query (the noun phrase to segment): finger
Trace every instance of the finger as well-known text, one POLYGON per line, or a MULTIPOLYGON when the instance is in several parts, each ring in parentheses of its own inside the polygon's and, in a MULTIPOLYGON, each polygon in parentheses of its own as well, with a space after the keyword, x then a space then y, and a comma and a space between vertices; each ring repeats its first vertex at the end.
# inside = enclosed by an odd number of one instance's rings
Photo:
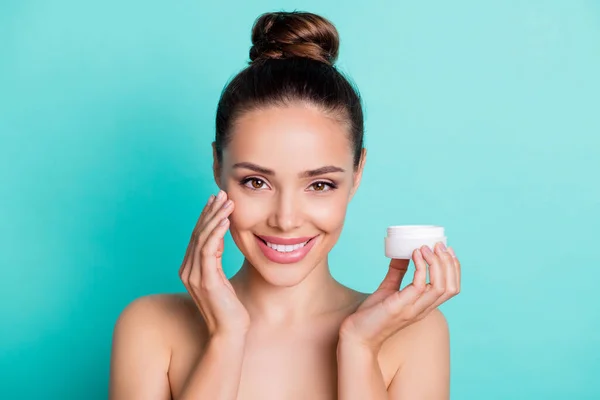
POLYGON ((410 260, 404 259, 392 259, 389 266, 388 272, 379 286, 378 290, 380 289, 399 290, 402 281, 407 271, 410 260))
MULTIPOLYGON (((221 208, 216 210, 214 217, 207 222, 202 230, 196 237, 194 249, 191 256, 192 260, 188 264, 190 265, 188 273, 188 281, 193 283, 195 287, 199 287, 202 277, 202 273, 201 269, 202 265, 201 251, 202 251, 207 239, 211 233, 216 227, 220 221, 229 216, 233 210, 234 206, 232 201, 228 200, 221 208)), ((216 199, 212 206, 214 209, 217 203, 216 199)))
POLYGON ((186 268, 189 264, 189 262, 190 254, 193 252, 194 244, 192 239, 188 244, 184 257, 180 266, 179 273, 180 277, 184 275, 186 268))
POLYGON ((436 247, 435 251, 442 264, 442 269, 446 274, 445 278, 446 282, 445 288, 446 288, 445 292, 446 300, 451 297, 455 295, 457 290, 456 273, 455 265, 453 259, 451 255, 447 250, 443 243, 439 243, 436 247))
POLYGON ((435 252, 439 259, 442 267, 441 269, 446 273, 445 280, 445 289, 441 295, 423 311, 421 317, 423 317, 456 294, 456 284, 455 267, 453 259, 449 252, 448 253, 443 243, 438 243, 435 247, 435 252))
POLYGON ((214 209, 217 198, 217 197, 211 194, 209 198, 198 219, 197 220, 192 233, 193 235, 197 235, 201 230, 203 224, 207 217, 212 211, 214 209))
POLYGON ((199 229, 200 231, 204 231, 208 223, 213 219, 214 219, 217 214, 224 204, 228 201, 226 191, 220 190, 211 206, 204 217, 200 222, 199 229))
POLYGON ((385 310, 387 315, 391 317, 398 316, 401 312, 405 312, 407 307, 413 307, 416 302, 422 294, 422 290, 412 285, 409 285, 397 292, 387 297, 382 301, 382 305, 385 310))
POLYGON ((455 272, 457 284, 457 290, 460 294, 461 286, 461 265, 452 247, 448 247, 448 251, 451 255, 452 256, 455 268, 455 272))
POLYGON ((189 242, 179 271, 180 276, 184 275, 185 268, 190 264, 189 262, 190 256, 193 251, 195 247, 195 241, 197 233, 197 229, 200 223, 210 208, 215 199, 215 196, 211 194, 200 215, 196 222, 189 242))
POLYGON ((445 291, 445 278, 446 274, 442 267, 441 261, 437 255, 427 246, 422 246, 420 250, 423 257, 429 266, 429 280, 431 285, 438 290, 445 291))
POLYGON ((437 302, 440 297, 445 293, 446 287, 445 274, 439 258, 428 246, 424 246, 420 249, 425 261, 429 264, 430 278, 430 283, 422 295, 415 301, 415 310, 420 314, 424 312, 437 302))
POLYGON ((427 283, 426 281, 427 277, 427 266, 420 249, 416 249, 413 253, 413 261, 415 265, 415 273, 413 279, 413 285, 419 289, 419 290, 424 291, 426 287, 427 283))
POLYGON ((210 219, 206 221, 204 225, 202 230, 198 236, 198 241, 199 250, 201 249, 210 234, 223 219, 229 217, 232 212, 234 208, 234 204, 232 200, 227 200, 220 208, 216 209, 210 219))
POLYGON ((431 302, 427 307, 427 302, 423 301, 423 304, 419 304, 419 310, 424 306, 426 307, 421 313, 420 318, 424 317, 436 308, 458 293, 457 279, 456 274, 456 265, 455 260, 450 252, 441 243, 436 246, 435 251, 442 263, 443 267, 442 269, 447 272, 446 279, 446 285, 445 290, 439 297, 435 298, 433 285, 431 288, 432 293, 428 301, 431 302))
POLYGON ((198 220, 202 220, 204 216, 208 213, 208 210, 210 210, 212 204, 213 204, 216 197, 212 194, 211 194, 209 198, 198 219, 198 220))
POLYGON ((229 227, 229 219, 224 217, 212 231, 208 237, 201 251, 200 273, 203 281, 203 287, 212 288, 221 282, 219 270, 222 270, 220 263, 221 258, 216 256, 219 246, 219 242, 223 239, 226 232, 229 227))
POLYGON ((398 270, 406 272, 406 269, 407 271, 409 265, 410 259, 392 259, 390 262, 389 267, 398 270))
POLYGON ((221 257, 223 253, 224 249, 224 239, 221 239, 219 242, 219 243, 216 254, 217 257, 221 257))
POLYGON ((437 308, 444 303, 450 298, 453 297, 446 293, 441 296, 436 299, 438 300, 434 300, 426 309, 422 311, 419 317, 420 318, 422 318, 429 314, 432 311, 437 308))
POLYGON ((420 318, 426 315, 433 309, 437 307, 445 301, 443 292, 441 294, 432 286, 428 286, 422 295, 415 301, 414 307, 416 313, 420 318))

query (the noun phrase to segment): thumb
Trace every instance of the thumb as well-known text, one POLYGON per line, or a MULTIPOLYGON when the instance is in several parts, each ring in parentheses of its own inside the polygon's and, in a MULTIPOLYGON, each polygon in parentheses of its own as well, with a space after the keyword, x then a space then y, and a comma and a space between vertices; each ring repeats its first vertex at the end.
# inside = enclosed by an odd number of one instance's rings
POLYGON ((399 290, 402 281, 407 271, 410 260, 402 259, 392 259, 390 263, 388 272, 379 287, 379 289, 399 290))
POLYGON ((224 240, 222 237, 219 241, 219 242, 215 255, 217 258, 221 258, 223 254, 224 248, 224 240))
POLYGON ((398 270, 406 272, 408 268, 410 261, 410 259, 396 259, 392 258, 388 267, 398 270))

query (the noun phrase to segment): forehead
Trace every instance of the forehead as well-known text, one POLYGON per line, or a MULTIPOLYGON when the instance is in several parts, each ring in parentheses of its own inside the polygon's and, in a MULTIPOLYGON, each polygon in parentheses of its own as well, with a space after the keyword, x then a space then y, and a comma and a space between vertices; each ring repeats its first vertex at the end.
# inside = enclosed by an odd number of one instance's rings
POLYGON ((224 152, 224 163, 251 162, 270 168, 287 169, 297 171, 317 168, 333 164, 349 170, 353 162, 350 138, 346 125, 329 116, 319 109, 306 105, 296 105, 272 107, 251 111, 239 117, 231 130, 232 138, 224 152))

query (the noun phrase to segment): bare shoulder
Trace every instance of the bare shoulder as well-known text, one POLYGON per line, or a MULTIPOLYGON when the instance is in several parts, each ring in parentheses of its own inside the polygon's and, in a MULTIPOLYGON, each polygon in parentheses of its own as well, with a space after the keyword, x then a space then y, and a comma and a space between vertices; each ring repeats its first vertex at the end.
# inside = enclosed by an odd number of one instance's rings
POLYGON ((421 345, 430 345, 433 341, 446 340, 449 334, 447 319, 441 311, 436 308, 422 319, 399 331, 390 339, 395 343, 395 346, 400 347, 406 346, 413 347, 421 345))
POLYGON ((449 387, 450 351, 449 340, 449 326, 443 313, 438 309, 434 309, 426 317, 399 331, 386 342, 384 346, 385 361, 389 365, 393 365, 392 369, 394 373, 389 386, 390 398, 447 398, 449 387))
POLYGON ((438 309, 434 309, 424 318, 397 332, 387 340, 383 347, 382 352, 386 358, 389 358, 391 362, 396 364, 398 370, 405 364, 410 364, 414 356, 423 356, 423 349, 432 348, 438 348, 445 349, 449 340, 449 330, 447 321, 443 313, 438 309))
POLYGON ((170 392, 168 374, 174 344, 180 336, 193 329, 199 330, 202 320, 195 308, 192 300, 184 294, 161 294, 140 297, 128 304, 121 312, 115 324, 113 333, 110 368, 110 399, 157 398, 157 393, 165 396, 159 398, 168 398, 170 392))
POLYGON ((195 322, 200 322, 199 314, 194 304, 189 295, 182 293, 174 293, 172 294, 158 294, 143 296, 134 300, 125 307, 119 316, 116 323, 115 329, 135 329, 141 326, 146 329, 152 330, 156 329, 166 333, 165 330, 169 327, 166 323, 179 323, 188 321, 195 322))
POLYGON ((186 293, 170 293, 168 294, 156 294, 139 297, 127 305, 118 317, 114 330, 114 338, 143 333, 143 337, 153 341, 153 345, 162 348, 170 348, 172 343, 176 343, 183 335, 188 335, 192 332, 200 339, 204 328, 203 318, 190 296, 186 293))

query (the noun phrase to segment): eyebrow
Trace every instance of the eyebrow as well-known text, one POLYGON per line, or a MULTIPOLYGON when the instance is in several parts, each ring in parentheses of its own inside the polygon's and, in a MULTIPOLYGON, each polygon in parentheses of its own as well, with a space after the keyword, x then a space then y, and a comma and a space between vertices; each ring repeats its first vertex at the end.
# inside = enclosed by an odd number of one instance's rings
MULTIPOLYGON (((342 168, 336 166, 330 165, 311 170, 305 171, 299 174, 300 177, 305 178, 309 178, 329 173, 340 172, 344 172, 346 171, 342 168)), ((274 176, 275 172, 272 170, 252 163, 246 162, 241 162, 233 165, 234 170, 238 168, 248 169, 265 175, 274 176)))

